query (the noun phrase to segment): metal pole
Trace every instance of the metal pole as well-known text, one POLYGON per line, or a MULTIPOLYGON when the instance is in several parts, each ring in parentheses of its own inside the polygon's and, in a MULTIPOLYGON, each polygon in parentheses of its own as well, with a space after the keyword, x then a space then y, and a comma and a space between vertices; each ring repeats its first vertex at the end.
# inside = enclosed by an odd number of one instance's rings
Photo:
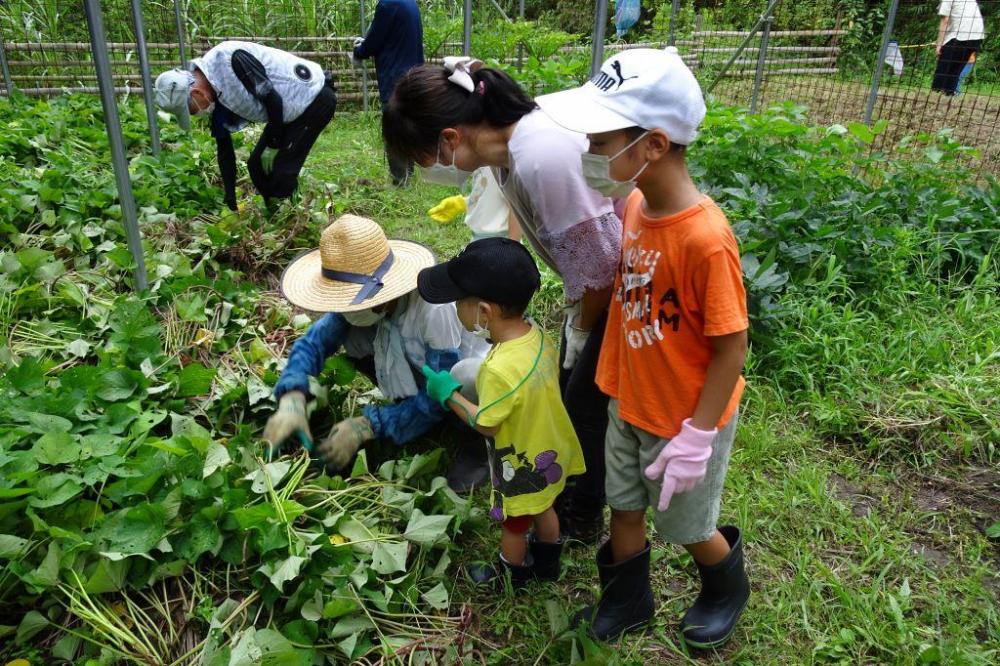
POLYGON ((734 53, 705 90, 705 94, 711 93, 714 88, 732 65, 740 56, 761 27, 772 14, 774 9, 782 0, 771 0, 768 6, 734 53))
MULTIPOLYGON (((518 72, 522 71, 523 67, 523 61, 524 47, 523 43, 519 41, 518 46, 518 72)), ((519 0, 518 17, 520 21, 524 21, 525 4, 525 0, 519 0)))
MULTIPOLYGON (((174 9, 180 60, 183 68, 188 69, 188 63, 185 46, 184 39, 185 34, 180 6, 181 0, 174 0, 174 9)), ((178 120, 181 127, 184 131, 190 131, 190 117, 188 109, 184 108, 178 116, 178 120)))
POLYGON ((766 62, 766 56, 771 26, 773 21, 773 17, 768 15, 762 31, 753 87, 750 111, 756 113, 766 62))
POLYGON ((472 0, 464 0, 463 5, 463 56, 471 56, 471 43, 472 21, 472 0))
POLYGON ((864 124, 870 125, 873 114, 884 66, 885 57, 894 26, 894 22, 898 6, 898 0, 891 0, 881 43, 875 72, 872 79, 872 83, 866 106, 864 117, 864 124))
MULTIPOLYGON (((367 60, 362 60, 362 95, 363 111, 369 111, 368 86, 368 73, 367 60)), ((366 25, 365 0, 359 0, 360 20, 360 26, 362 39, 366 34, 367 27, 366 25)))
POLYGON ((675 25, 677 14, 679 10, 680 0, 673 0, 672 2, 670 20, 669 24, 668 43, 669 46, 674 46, 675 42, 675 25))
POLYGON ((143 85, 143 92, 150 135, 152 155, 157 156, 161 153, 160 137, 157 120, 152 79, 150 73, 148 55, 144 32, 144 28, 139 0, 131 0, 137 48, 143 85))
POLYGON ((0 34, 0 69, 1 69, 8 98, 11 97, 13 90, 13 85, 5 52, 5 44, 3 40, 2 34, 0 34))
POLYGON ((600 69, 603 62, 604 44, 605 39, 606 25, 608 20, 607 9, 607 0, 596 0, 595 19, 593 34, 591 72, 591 76, 595 76, 600 69))
POLYGON ((493 4, 494 8, 499 12, 503 19, 507 22, 511 22, 511 20, 506 14, 503 8, 498 4, 497 0, 490 0, 491 4, 493 4))
POLYGON ((110 146, 118 193, 130 251, 135 262, 135 270, 134 274, 137 291, 144 291, 147 287, 147 278, 137 217, 136 207, 133 195, 115 94, 108 53, 100 0, 84 0, 84 4, 91 42, 91 50, 100 91, 106 126, 110 146))

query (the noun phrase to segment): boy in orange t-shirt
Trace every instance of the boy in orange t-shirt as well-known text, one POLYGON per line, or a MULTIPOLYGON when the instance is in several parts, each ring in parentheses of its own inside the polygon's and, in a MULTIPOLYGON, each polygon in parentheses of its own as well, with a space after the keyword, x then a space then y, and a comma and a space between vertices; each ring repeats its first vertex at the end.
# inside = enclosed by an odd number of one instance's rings
POLYGON ((655 530, 667 542, 683 545, 696 561, 702 583, 700 594, 681 622, 682 639, 695 647, 716 647, 729 639, 749 597, 740 529, 732 525, 717 527, 721 494, 735 433, 747 347, 748 320, 738 245, 724 214, 691 180, 684 155, 706 113, 700 86, 675 50, 633 49, 611 57, 590 82, 576 89, 537 98, 538 105, 558 123, 589 135, 590 151, 583 156, 585 177, 592 188, 614 198, 627 197, 624 218, 623 256, 615 283, 596 381, 610 397, 606 455, 606 492, 612 512, 610 540, 597 553, 602 590, 600 601, 577 617, 590 621, 592 633, 607 640, 646 623, 656 612, 649 578, 650 550, 645 528, 647 506, 653 505, 655 530))

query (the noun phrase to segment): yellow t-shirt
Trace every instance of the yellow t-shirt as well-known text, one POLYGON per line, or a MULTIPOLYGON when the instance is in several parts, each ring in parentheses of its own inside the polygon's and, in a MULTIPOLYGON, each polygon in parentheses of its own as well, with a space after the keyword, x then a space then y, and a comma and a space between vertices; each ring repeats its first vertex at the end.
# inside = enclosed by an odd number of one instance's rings
POLYGON ((485 427, 500 427, 488 448, 493 488, 491 518, 499 521, 511 517, 540 514, 549 508, 564 488, 567 477, 582 474, 585 468, 581 447, 561 399, 559 384, 558 355, 556 349, 536 326, 530 332, 517 339, 497 344, 491 350, 481 367, 476 381, 480 410, 477 423, 485 427))

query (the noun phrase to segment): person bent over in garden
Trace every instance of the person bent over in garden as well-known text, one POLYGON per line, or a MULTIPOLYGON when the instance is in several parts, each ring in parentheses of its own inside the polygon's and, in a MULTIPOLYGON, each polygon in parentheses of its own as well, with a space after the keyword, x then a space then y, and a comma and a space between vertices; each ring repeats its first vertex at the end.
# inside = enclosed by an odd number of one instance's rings
POLYGON ((656 532, 667 542, 683 545, 697 563, 703 588, 681 622, 682 637, 690 646, 719 646, 729 638, 749 596, 740 529, 730 525, 717 530, 721 494, 736 429, 747 346, 748 319, 738 246, 724 213, 691 181, 684 155, 706 113, 698 82, 673 48, 665 50, 637 49, 623 52, 606 61, 596 76, 581 88, 538 98, 539 107, 563 126, 589 135, 589 153, 583 156, 585 177, 598 190, 639 188, 626 199, 622 253, 598 365, 597 384, 611 397, 606 445, 608 503, 612 510, 610 540, 598 550, 597 561, 602 590, 598 602, 578 615, 601 640, 611 639, 652 619, 656 610, 650 580, 650 547, 646 537, 646 508, 653 504, 656 532))
POLYGON ((451 371, 471 385, 489 345, 463 330, 453 304, 431 304, 416 292, 418 271, 435 264, 433 253, 421 244, 399 240, 387 240, 381 227, 371 220, 346 214, 327 227, 321 236, 320 249, 302 254, 287 267, 281 281, 282 294, 294 305, 313 312, 325 312, 293 346, 287 364, 273 392, 279 407, 268 422, 263 436, 275 447, 299 432, 311 441, 306 409, 310 376, 319 376, 327 358, 342 349, 374 382, 391 404, 366 405, 362 415, 340 421, 318 447, 318 453, 332 472, 345 468, 362 444, 375 439, 386 439, 398 444, 409 443, 443 421, 454 423, 462 446, 447 476, 450 488, 463 493, 487 480, 486 453, 484 438, 449 415, 446 409, 423 392, 425 364, 436 371, 451 371))
POLYGON ((337 101, 333 79, 316 63, 283 51, 249 42, 225 41, 190 62, 189 69, 175 68, 159 75, 155 84, 157 104, 164 110, 179 115, 186 110, 193 115, 209 115, 223 183, 225 205, 236 211, 236 162, 231 133, 241 130, 249 123, 266 123, 262 134, 248 161, 248 169, 253 185, 266 200, 290 198, 298 186, 298 176, 315 141, 334 116, 337 101))
POLYGON ((562 492, 567 478, 585 472, 582 449, 560 397, 558 351, 539 328, 525 319, 524 313, 541 280, 538 271, 527 249, 514 240, 493 238, 474 241, 449 262, 421 271, 418 280, 420 296, 431 303, 457 303, 458 315, 465 329, 494 342, 475 380, 478 405, 461 394, 462 381, 447 372, 425 368, 428 396, 451 410, 488 437, 492 484, 490 516, 501 524, 501 546, 497 565, 482 563, 470 566, 469 576, 479 584, 494 582, 508 574, 515 589, 532 579, 553 580, 559 577, 562 546, 559 520, 553 507, 556 497, 562 492))

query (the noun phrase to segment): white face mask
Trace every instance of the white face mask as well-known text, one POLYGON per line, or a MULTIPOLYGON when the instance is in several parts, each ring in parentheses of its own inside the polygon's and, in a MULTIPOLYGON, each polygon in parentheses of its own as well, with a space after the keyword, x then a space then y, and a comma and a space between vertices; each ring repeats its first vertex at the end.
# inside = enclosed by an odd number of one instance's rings
POLYGON ((216 104, 213 100, 207 107, 198 110, 195 115, 198 116, 207 116, 212 114, 215 108, 216 104))
POLYGON ((459 169, 455 164, 455 155, 453 151, 452 165, 445 165, 440 162, 440 142, 438 148, 438 152, 435 164, 429 167, 420 167, 423 179, 431 183, 457 187, 461 189, 472 175, 472 172, 459 169))
POLYGON ((482 326, 480 322, 480 311, 479 306, 481 303, 477 305, 477 315, 476 320, 473 326, 473 335, 485 340, 490 340, 490 332, 488 328, 482 326))
POLYGON ((350 325, 357 327, 369 327, 376 324, 386 316, 386 311, 375 312, 372 308, 355 312, 343 313, 343 316, 350 325))
POLYGON ((584 177, 589 187, 608 197, 617 199, 627 197, 637 186, 635 181, 648 166, 648 160, 633 177, 625 181, 618 181, 611 178, 610 173, 610 163, 623 154, 649 133, 648 130, 631 142, 616 154, 610 157, 588 153, 584 153, 581 158, 584 177))

